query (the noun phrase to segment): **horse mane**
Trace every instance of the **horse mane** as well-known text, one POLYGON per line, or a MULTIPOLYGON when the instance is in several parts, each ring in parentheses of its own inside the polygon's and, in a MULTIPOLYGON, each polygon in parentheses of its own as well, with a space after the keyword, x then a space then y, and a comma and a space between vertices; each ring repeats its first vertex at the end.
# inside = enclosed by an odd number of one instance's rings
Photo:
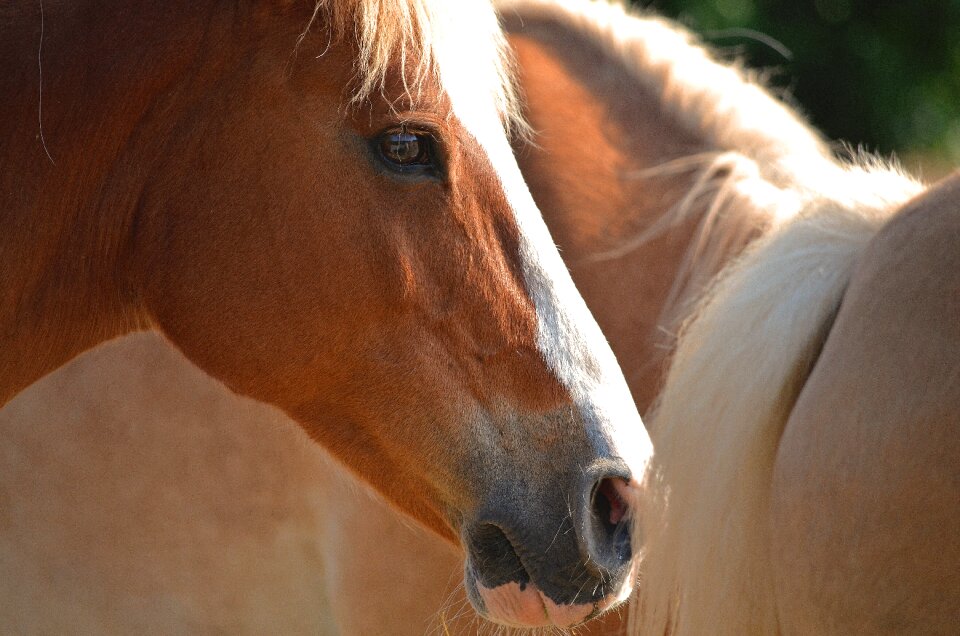
POLYGON ((697 225, 660 316, 660 329, 674 340, 679 323, 694 310, 718 274, 753 241, 822 201, 835 200, 856 207, 855 198, 876 185, 886 192, 883 174, 893 175, 892 184, 903 184, 903 177, 897 165, 887 165, 867 155, 853 155, 848 163, 839 162, 828 143, 797 112, 772 95, 758 74, 745 69, 739 62, 722 63, 693 33, 663 17, 628 8, 616 0, 496 0, 497 10, 503 15, 515 10, 524 19, 554 22, 588 39, 601 51, 619 63, 654 96, 662 113, 691 137, 702 141, 708 150, 669 160, 624 176, 641 180, 689 175, 690 185, 686 194, 643 231, 618 246, 593 255, 590 260, 618 259, 693 219, 697 225), (855 181, 864 187, 850 187, 855 181))
POLYGON ((878 165, 847 169, 851 196, 843 200, 827 195, 811 199, 791 220, 756 241, 740 259, 722 273, 681 329, 664 387, 652 414, 656 466, 648 484, 659 496, 658 506, 644 519, 647 548, 642 586, 633 620, 634 629, 643 634, 774 634, 779 632, 772 590, 774 582, 769 562, 768 503, 774 463, 781 434, 798 395, 822 347, 854 267, 865 246, 893 212, 922 190, 919 184, 893 170, 878 165))
POLYGON ((798 183, 816 183, 837 167, 827 144, 802 118, 768 92, 759 77, 736 64, 722 64, 688 31, 664 18, 631 10, 616 2, 577 0, 499 0, 499 12, 518 11, 524 18, 556 22, 588 38, 604 53, 625 67, 656 99, 664 116, 710 149, 691 156, 676 158, 629 175, 625 178, 650 179, 688 176, 692 182, 687 194, 645 230, 615 248, 595 255, 594 260, 618 259, 693 218, 699 222, 659 320, 665 333, 671 334, 722 267, 756 237, 797 213, 803 206, 803 193, 796 187, 798 183))
POLYGON ((356 104, 384 91, 388 75, 393 70, 399 70, 407 97, 414 103, 420 98, 423 87, 429 80, 443 89, 453 76, 462 75, 491 95, 506 131, 523 133, 527 130, 514 82, 514 64, 504 35, 489 0, 478 0, 451 2, 447 0, 317 0, 310 20, 297 43, 304 39, 320 15, 325 15, 331 38, 342 38, 347 35, 355 36, 358 47, 356 66, 358 81, 352 97, 356 104))
POLYGON ((497 9, 502 15, 516 10, 525 18, 547 20, 569 25, 570 30, 590 38, 600 49, 632 71, 636 79, 658 97, 664 112, 677 119, 684 128, 720 151, 735 151, 755 161, 764 177, 778 185, 793 181, 789 167, 799 158, 815 161, 829 160, 830 152, 822 138, 788 107, 770 95, 759 79, 739 66, 719 63, 691 32, 662 17, 645 14, 608 0, 498 0, 497 9))
POLYGON ((648 417, 655 449, 654 461, 647 479, 656 502, 642 514, 637 545, 644 545, 642 579, 630 613, 630 633, 683 635, 779 633, 769 561, 768 498, 774 462, 783 427, 825 339, 856 262, 869 240, 895 211, 924 188, 895 167, 863 154, 841 163, 812 128, 739 66, 717 62, 688 32, 660 18, 634 14, 619 5, 581 0, 510 0, 503 7, 522 6, 522 16, 556 20, 586 35, 631 70, 661 101, 662 110, 716 151, 673 160, 643 171, 639 178, 694 172, 691 191, 650 228, 619 250, 630 250, 683 221, 700 214, 700 227, 687 256, 687 279, 697 281, 677 313, 685 315, 662 392, 648 417))

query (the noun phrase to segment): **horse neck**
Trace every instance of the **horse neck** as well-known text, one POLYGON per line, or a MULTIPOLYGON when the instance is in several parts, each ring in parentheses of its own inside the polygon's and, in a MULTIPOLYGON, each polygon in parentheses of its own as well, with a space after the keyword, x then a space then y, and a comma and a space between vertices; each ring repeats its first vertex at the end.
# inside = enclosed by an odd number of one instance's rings
POLYGON ((40 14, 31 2, 3 16, 0 63, 0 120, 11 125, 0 158, 0 213, 5 231, 0 238, 0 403, 89 347, 142 325, 135 292, 125 282, 122 274, 130 270, 130 237, 134 234, 138 196, 149 174, 148 147, 162 148, 159 129, 150 115, 171 102, 156 98, 175 84, 200 38, 181 33, 177 41, 159 34, 177 17, 173 8, 146 7, 136 14, 90 3, 55 3, 44 12, 42 48, 40 14))
POLYGON ((516 19, 507 14, 506 25, 517 56, 537 147, 519 150, 518 157, 525 176, 580 289, 614 348, 639 406, 646 410, 658 392, 665 361, 673 347, 676 328, 713 276, 746 245, 769 228, 776 215, 770 210, 792 199, 758 173, 755 158, 728 147, 706 126, 691 126, 689 114, 667 102, 667 93, 591 32, 556 15, 553 7, 544 12, 519 10, 516 19))

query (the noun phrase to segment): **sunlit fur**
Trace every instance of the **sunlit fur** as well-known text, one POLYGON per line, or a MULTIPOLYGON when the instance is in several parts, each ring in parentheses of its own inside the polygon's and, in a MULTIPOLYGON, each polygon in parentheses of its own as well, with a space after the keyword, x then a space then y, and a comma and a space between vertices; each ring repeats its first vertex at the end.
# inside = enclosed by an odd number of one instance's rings
POLYGON ((648 548, 640 591, 637 634, 713 634, 774 634, 777 630, 769 556, 768 499, 775 456, 785 421, 819 351, 853 267, 864 246, 894 210, 919 190, 917 184, 893 171, 875 174, 874 188, 862 190, 860 200, 845 202, 814 197, 795 219, 761 239, 740 262, 722 276, 682 330, 659 403, 651 418, 657 458, 654 479, 662 490, 663 522, 655 514, 646 515, 648 548))
POLYGON ((829 152, 822 139, 788 107, 771 96, 765 87, 737 65, 721 64, 699 43, 694 35, 677 24, 654 14, 646 15, 615 2, 579 0, 498 0, 497 9, 506 16, 514 9, 527 16, 547 16, 589 36, 612 55, 636 71, 636 80, 651 87, 661 98, 664 110, 679 118, 689 128, 711 139, 715 147, 734 150, 757 161, 775 186, 793 182, 792 168, 802 170, 812 162, 828 160, 829 152))
POLYGON ((441 77, 441 62, 447 69, 447 76, 462 75, 470 78, 470 82, 489 92, 508 131, 527 131, 520 113, 519 101, 512 79, 511 61, 504 36, 493 14, 480 3, 453 3, 440 0, 319 0, 302 36, 306 37, 321 17, 331 30, 326 36, 339 39, 352 30, 359 48, 356 63, 358 81, 353 94, 353 102, 359 103, 384 90, 388 75, 395 64, 403 70, 403 79, 408 98, 416 104, 426 82, 430 80, 443 87, 447 78, 441 77))

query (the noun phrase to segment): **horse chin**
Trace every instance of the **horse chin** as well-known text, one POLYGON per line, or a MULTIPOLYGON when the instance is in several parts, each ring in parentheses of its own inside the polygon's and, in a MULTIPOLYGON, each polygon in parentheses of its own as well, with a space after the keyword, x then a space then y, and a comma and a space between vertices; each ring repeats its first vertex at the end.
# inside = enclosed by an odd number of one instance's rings
POLYGON ((510 627, 520 628, 547 627, 571 628, 583 623, 618 605, 629 597, 636 581, 637 563, 633 565, 628 576, 617 592, 596 602, 575 604, 559 604, 554 602, 533 583, 510 582, 491 588, 486 587, 479 581, 468 560, 465 576, 467 595, 477 612, 485 619, 510 627))
POLYGON ((477 591, 483 602, 486 618, 513 627, 531 627, 550 626, 569 627, 581 623, 594 613, 593 604, 559 605, 554 603, 533 584, 520 584, 513 582, 490 589, 478 584, 477 591))

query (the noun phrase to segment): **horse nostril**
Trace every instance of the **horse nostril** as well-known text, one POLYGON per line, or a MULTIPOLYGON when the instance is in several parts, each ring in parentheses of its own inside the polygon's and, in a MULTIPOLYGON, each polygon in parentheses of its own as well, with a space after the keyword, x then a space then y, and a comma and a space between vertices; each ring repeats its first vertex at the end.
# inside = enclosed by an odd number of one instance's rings
POLYGON ((607 477, 597 482, 593 489, 590 508, 591 512, 590 526, 592 533, 591 550, 602 564, 612 569, 630 560, 632 553, 630 538, 629 507, 621 493, 626 483, 622 477, 607 477))
POLYGON ((626 514, 627 510, 627 504, 620 495, 615 487, 613 479, 607 478, 602 480, 597 487, 594 496, 593 508, 596 514, 607 524, 614 527, 621 521, 626 514))

